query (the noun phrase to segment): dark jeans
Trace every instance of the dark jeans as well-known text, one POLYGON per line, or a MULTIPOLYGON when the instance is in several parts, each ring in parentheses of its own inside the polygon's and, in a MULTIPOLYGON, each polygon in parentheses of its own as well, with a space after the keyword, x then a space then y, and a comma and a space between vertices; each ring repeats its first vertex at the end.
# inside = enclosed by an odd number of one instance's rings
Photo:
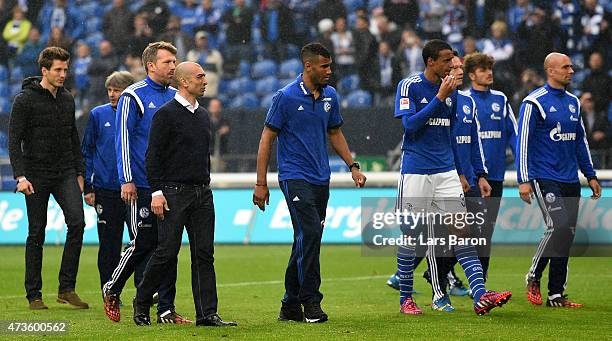
POLYGON ((532 264, 527 277, 533 280, 540 280, 543 272, 550 261, 548 291, 548 295, 563 294, 567 284, 569 252, 574 238, 580 198, 580 183, 565 183, 548 180, 539 179, 531 182, 538 203, 543 214, 545 223, 547 228, 539 244, 535 255, 532 260, 532 264))
POLYGON ((26 265, 25 280, 26 297, 29 301, 42 298, 42 279, 41 274, 42 268, 43 246, 45 238, 45 230, 47 223, 47 213, 49 197, 53 195, 63 212, 67 226, 67 232, 59 275, 59 293, 69 292, 75 289, 84 230, 85 225, 82 194, 78 185, 76 174, 72 173, 55 177, 35 177, 31 176, 27 179, 33 184, 34 193, 25 198, 27 207, 28 225, 28 235, 26 243, 25 258, 26 265))
MULTIPOLYGON (((127 281, 132 274, 136 277, 137 287, 143 280, 138 281, 138 278, 143 278, 143 272, 153 252, 157 246, 158 240, 158 230, 157 219, 150 210, 151 204, 151 190, 138 187, 137 192, 138 199, 136 203, 132 203, 128 205, 129 215, 129 222, 128 227, 135 236, 135 239, 131 240, 128 246, 123 252, 118 265, 113 272, 109 281, 104 284, 103 290, 105 294, 109 294, 120 295, 127 281)), ((162 313, 168 310, 174 310, 174 301, 176 293, 176 266, 177 258, 174 256, 173 264, 164 274, 164 279, 158 289, 159 297, 159 302, 157 307, 158 313, 162 313)))
POLYGON ((181 246, 183 227, 187 230, 191 252, 192 288, 197 320, 201 320, 217 312, 217 300, 216 281, 214 265, 214 230, 215 218, 213 198, 212 192, 208 186, 199 186, 179 184, 165 184, 162 190, 170 210, 165 212, 163 220, 158 219, 158 238, 159 242, 145 269, 144 277, 137 290, 136 300, 137 306, 146 307, 151 306, 151 297, 160 284, 176 266, 176 259, 181 246))
MULTIPOLYGON (((99 241, 98 260, 98 268, 100 276, 101 287, 110 279, 113 271, 117 266, 121 258, 121 253, 124 225, 126 223, 129 227, 128 212, 125 204, 121 198, 121 192, 104 189, 95 189, 95 208, 98 216, 97 229, 99 241)), ((136 286, 140 279, 135 273, 134 280, 136 286)), ((134 239, 134 233, 129 229, 130 240, 134 239)))
POLYGON ((321 284, 320 265, 320 249, 329 195, 329 185, 314 185, 302 180, 286 180, 279 183, 284 194, 291 217, 294 231, 294 239, 291 254, 285 275, 285 294, 282 302, 289 304, 320 303, 323 298, 323 294, 319 290, 321 284))

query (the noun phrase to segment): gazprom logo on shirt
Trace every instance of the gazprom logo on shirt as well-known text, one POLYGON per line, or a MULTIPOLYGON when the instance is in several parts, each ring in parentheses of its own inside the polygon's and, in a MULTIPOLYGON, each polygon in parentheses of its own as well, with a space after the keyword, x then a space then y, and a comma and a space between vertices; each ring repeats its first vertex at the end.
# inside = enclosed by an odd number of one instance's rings
POLYGON ((558 122, 556 127, 551 130, 549 135, 551 139, 552 140, 557 142, 560 141, 572 141, 576 140, 576 133, 562 133, 561 130, 561 126, 560 122, 558 122))
POLYGON ((450 126, 450 119, 446 118, 430 118, 427 123, 427 125, 434 126, 450 126))
POLYGON ((483 131, 479 132, 480 139, 500 139, 502 136, 502 132, 500 131, 483 131))
POLYGON ((471 136, 467 135, 468 136, 456 136, 457 144, 470 144, 471 142, 471 136))

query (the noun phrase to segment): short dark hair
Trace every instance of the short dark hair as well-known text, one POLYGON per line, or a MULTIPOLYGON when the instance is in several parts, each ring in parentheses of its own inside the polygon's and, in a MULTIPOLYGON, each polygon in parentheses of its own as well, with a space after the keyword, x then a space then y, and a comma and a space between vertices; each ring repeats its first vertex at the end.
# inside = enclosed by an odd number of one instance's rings
POLYGON ((309 43, 302 48, 300 55, 302 63, 305 64, 306 61, 316 56, 321 56, 325 58, 331 58, 331 55, 329 51, 325 46, 320 43, 309 43))
POLYGON ((163 41, 154 42, 149 44, 144 50, 142 54, 142 62, 146 72, 148 72, 148 65, 147 67, 148 62, 153 62, 154 64, 157 60, 157 54, 158 50, 166 50, 175 55, 177 54, 177 49, 171 43, 163 41))
POLYGON ((477 68, 488 69, 492 69, 495 62, 494 58, 488 55, 479 52, 475 52, 467 55, 464 60, 464 69, 467 74, 475 72, 477 68))
POLYGON ((50 69, 52 65, 54 60, 69 61, 70 57, 70 53, 64 49, 60 47, 54 46, 50 46, 41 51, 38 58, 38 63, 40 68, 50 69))
POLYGON ((423 60, 426 66, 428 58, 432 58, 434 61, 438 59, 440 52, 444 50, 453 50, 451 46, 443 40, 437 39, 433 39, 428 41, 423 48, 422 53, 423 60))
POLYGON ((115 71, 110 75, 106 78, 105 85, 106 88, 113 87, 121 89, 124 89, 135 82, 135 79, 131 73, 127 71, 115 71))

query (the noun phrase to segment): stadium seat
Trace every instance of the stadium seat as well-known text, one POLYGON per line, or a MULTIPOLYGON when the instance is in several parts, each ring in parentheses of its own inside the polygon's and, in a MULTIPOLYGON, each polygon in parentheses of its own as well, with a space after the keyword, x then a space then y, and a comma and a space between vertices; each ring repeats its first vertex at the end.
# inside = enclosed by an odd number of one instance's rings
POLYGON ((94 18, 102 18, 103 14, 103 7, 96 1, 84 1, 79 4, 78 9, 81 14, 84 18, 87 18, 87 22, 88 21, 94 18))
POLYGON ((236 109, 241 108, 248 109, 259 108, 259 101, 257 97, 254 93, 244 93, 235 97, 230 103, 228 107, 231 109, 236 109))
POLYGON ((284 78, 295 78, 301 71, 302 73, 302 64, 299 60, 294 58, 295 59, 291 59, 283 61, 280 65, 279 72, 278 76, 284 78))
POLYGON ((10 80, 12 84, 17 83, 21 83, 24 77, 23 71, 21 67, 15 66, 16 67, 12 67, 10 71, 10 80))
POLYGON ((85 39, 86 44, 93 50, 91 51, 97 51, 100 42, 104 41, 104 36, 102 32, 97 32, 95 33, 89 34, 85 39))
POLYGON ((358 75, 354 74, 343 77, 338 83, 338 89, 341 93, 345 93, 346 94, 351 92, 352 91, 359 89, 359 79, 358 75))
POLYGON ((291 57, 297 57, 299 58, 301 50, 301 48, 296 45, 292 44, 287 44, 286 49, 286 56, 291 57))
POLYGON ((9 97, 10 93, 10 90, 9 85, 7 81, 0 81, 0 98, 4 98, 9 97))
POLYGON ((10 101, 7 97, 0 95, 0 113, 1 115, 5 115, 10 113, 10 109, 11 105, 10 101))
POLYGON ((11 97, 11 98, 15 96, 20 92, 22 88, 22 84, 20 83, 15 83, 10 85, 10 92, 9 97, 11 97))
POLYGON ((241 60, 240 62, 239 69, 239 76, 242 77, 249 77, 250 75, 251 66, 249 62, 245 60, 241 60))
POLYGON ((255 88, 255 95, 262 97, 266 95, 275 93, 279 87, 279 82, 277 78, 273 76, 271 76, 256 81, 255 88))
POLYGON ((271 94, 266 95, 261 99, 260 103, 260 107, 265 108, 270 108, 272 104, 275 93, 271 93, 271 94))
POLYGON ((256 79, 262 78, 265 77, 276 74, 277 68, 275 62, 271 60, 263 60, 258 62, 257 62, 252 65, 252 77, 256 79))
POLYGON ((235 96, 236 95, 240 95, 244 93, 255 92, 255 82, 247 77, 242 77, 240 78, 236 78, 229 81, 228 86, 228 91, 229 95, 235 96))
POLYGON ((6 132, 2 131, 0 131, 0 149, 8 149, 8 135, 6 132))
POLYGON ((344 173, 349 171, 348 167, 344 161, 338 156, 329 156, 329 165, 331 172, 340 172, 344 173))
POLYGON ((384 0, 369 0, 368 3, 368 12, 372 12, 373 9, 379 7, 383 7, 384 3, 384 0))
POLYGON ((372 97, 370 93, 366 91, 362 90, 357 90, 350 93, 342 103, 344 107, 359 108, 364 107, 370 107, 372 104, 372 97))
POLYGON ((7 67, 4 65, 0 65, 0 83, 5 82, 7 81, 9 77, 9 73, 7 67))
POLYGON ((342 1, 348 13, 351 13, 356 11, 356 10, 361 7, 365 9, 366 5, 364 0, 344 0, 342 1))
POLYGON ((96 16, 92 17, 89 17, 86 21, 85 25, 86 29, 85 28, 86 33, 91 34, 98 32, 102 29, 102 19, 99 17, 94 17, 96 16))

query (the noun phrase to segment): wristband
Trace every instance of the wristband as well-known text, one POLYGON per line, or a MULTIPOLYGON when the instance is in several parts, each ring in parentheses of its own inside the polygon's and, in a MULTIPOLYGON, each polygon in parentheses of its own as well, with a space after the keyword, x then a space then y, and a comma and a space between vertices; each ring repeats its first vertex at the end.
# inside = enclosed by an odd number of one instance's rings
POLYGON ((19 179, 16 181, 19 183, 26 181, 27 181, 26 177, 23 177, 19 179))
POLYGON ((267 187, 267 184, 260 184, 256 183, 255 186, 263 187, 267 187))
POLYGON ((586 178, 588 179, 586 180, 590 181, 594 179, 594 180, 598 181, 598 180, 597 176, 591 176, 586 178))

